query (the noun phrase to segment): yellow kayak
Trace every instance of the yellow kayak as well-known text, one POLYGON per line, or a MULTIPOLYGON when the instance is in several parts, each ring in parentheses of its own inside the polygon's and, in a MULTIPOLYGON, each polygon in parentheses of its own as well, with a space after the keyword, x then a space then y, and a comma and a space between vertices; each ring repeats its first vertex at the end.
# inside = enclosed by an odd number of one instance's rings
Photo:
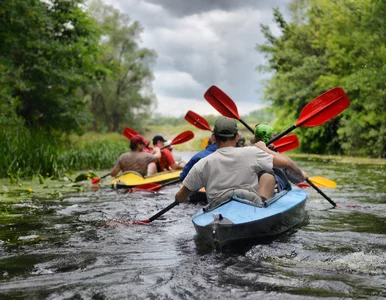
POLYGON ((118 182, 126 185, 129 187, 133 187, 144 184, 153 183, 163 183, 179 178, 179 176, 181 172, 181 170, 174 170, 176 171, 171 171, 161 172, 154 175, 144 177, 142 176, 138 173, 133 171, 129 171, 124 173, 118 177, 113 179, 110 184, 118 183, 118 182))

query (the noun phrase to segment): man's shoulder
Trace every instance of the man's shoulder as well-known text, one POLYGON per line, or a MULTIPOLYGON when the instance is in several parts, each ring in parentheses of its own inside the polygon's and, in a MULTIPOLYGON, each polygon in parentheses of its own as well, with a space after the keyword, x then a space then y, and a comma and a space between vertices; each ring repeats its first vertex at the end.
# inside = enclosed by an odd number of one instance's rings
POLYGON ((248 147, 233 148, 236 150, 234 150, 236 154, 235 155, 241 158, 251 159, 260 158, 260 159, 264 158, 268 158, 272 156, 272 155, 254 146, 246 146, 248 147))
POLYGON ((208 155, 198 157, 194 158, 198 160, 196 164, 195 163, 194 167, 199 168, 200 168, 205 165, 205 163, 211 160, 212 153, 211 155, 206 154, 208 155))
POLYGON ((142 157, 150 157, 155 156, 151 153, 147 152, 140 151, 142 152, 128 152, 122 155, 125 155, 127 154, 126 158, 127 157, 133 157, 137 158, 142 157))
POLYGON ((235 148, 244 153, 259 153, 263 152, 266 153, 266 152, 262 150, 255 146, 247 146, 245 147, 235 148))
POLYGON ((120 155, 119 158, 125 157, 129 157, 133 155, 133 153, 134 153, 136 152, 128 151, 130 152, 126 152, 120 155))

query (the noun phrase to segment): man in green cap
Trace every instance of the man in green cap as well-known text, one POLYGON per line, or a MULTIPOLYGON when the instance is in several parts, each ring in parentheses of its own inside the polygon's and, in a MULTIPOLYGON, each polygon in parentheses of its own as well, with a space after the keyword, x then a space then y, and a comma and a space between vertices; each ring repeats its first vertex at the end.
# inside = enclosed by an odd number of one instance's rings
MULTIPOLYGON (((263 123, 262 123, 255 126, 254 137, 255 144, 261 141, 265 143, 267 143, 272 137, 273 139, 273 133, 274 129, 270 125, 263 123)), ((295 184, 298 183, 296 173, 294 177, 292 174, 292 168, 288 168, 283 170, 278 169, 280 170, 275 169, 275 177, 278 184, 280 190, 285 189, 288 179, 295 184), (276 175, 278 174, 282 175, 280 176, 276 175), (286 178, 281 178, 284 176, 286 178), (284 170, 284 175, 283 173, 284 170)), ((268 148, 276 152, 278 152, 277 151, 272 143, 268 148)), ((287 156, 282 154, 283 156, 287 158, 287 160, 292 162, 292 165, 297 165, 287 156)))
MULTIPOLYGON (((256 143, 262 140, 265 144, 272 138, 274 129, 269 125, 264 123, 260 123, 255 126, 254 135, 254 142, 256 143)), ((278 190, 282 190, 286 188, 286 183, 287 185, 288 180, 286 176, 283 172, 278 171, 278 169, 274 169, 275 174, 275 178, 278 185, 278 190), (280 172, 281 177, 276 173, 280 172)), ((275 149, 273 144, 272 144, 268 146, 268 148, 276 152, 277 152, 275 149)))
POLYGON ((284 156, 267 148, 264 142, 260 141, 253 146, 235 148, 236 144, 239 138, 237 124, 235 120, 227 117, 221 117, 216 120, 213 132, 212 137, 216 142, 218 149, 213 153, 197 162, 190 171, 182 183, 183 185, 177 193, 175 198, 177 202, 183 202, 187 200, 192 192, 204 187, 206 190, 208 202, 217 205, 229 199, 234 195, 261 204, 267 199, 272 198, 276 182, 273 173, 273 167, 284 168, 291 168, 296 176, 298 182, 304 181, 306 174, 301 171, 295 164, 284 156))
POLYGON ((262 123, 255 126, 254 136, 258 139, 256 142, 258 141, 262 141, 265 143, 267 143, 270 139, 272 135, 274 130, 273 127, 272 127, 267 124, 262 123))

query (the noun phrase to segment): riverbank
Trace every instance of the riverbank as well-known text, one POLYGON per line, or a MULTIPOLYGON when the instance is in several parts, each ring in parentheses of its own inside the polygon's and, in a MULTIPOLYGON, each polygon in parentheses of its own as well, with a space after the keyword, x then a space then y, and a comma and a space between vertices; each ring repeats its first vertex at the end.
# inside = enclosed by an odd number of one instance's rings
MULTIPOLYGON (((61 178, 67 173, 75 172, 79 170, 96 170, 112 168, 118 156, 129 150, 129 141, 120 133, 105 133, 89 132, 81 136, 72 135, 63 140, 47 136, 40 132, 31 132, 19 130, 17 134, 3 133, 3 138, 5 142, 1 144, 4 155, 0 165, 0 177, 5 178, 9 177, 13 181, 18 182, 17 178, 30 178, 34 176, 38 176, 61 178)), ((188 123, 180 126, 148 126, 141 134, 147 139, 151 141, 155 135, 161 135, 167 140, 171 140, 183 131, 190 130, 195 134, 194 139, 182 144, 174 146, 175 152, 200 152, 205 146, 202 142, 210 136, 211 132, 198 129, 188 123)), ((298 149, 285 153, 292 157, 297 157, 315 161, 355 164, 386 165, 386 159, 310 154, 300 153, 298 149)), ((240 135, 245 137, 250 145, 253 141, 248 140, 252 136, 250 132, 244 129, 240 129, 240 135)))
POLYGON ((288 157, 289 156, 294 159, 299 158, 310 161, 329 162, 346 164, 361 165, 386 165, 386 159, 382 159, 358 157, 343 156, 325 155, 312 154, 298 153, 288 153, 288 157))

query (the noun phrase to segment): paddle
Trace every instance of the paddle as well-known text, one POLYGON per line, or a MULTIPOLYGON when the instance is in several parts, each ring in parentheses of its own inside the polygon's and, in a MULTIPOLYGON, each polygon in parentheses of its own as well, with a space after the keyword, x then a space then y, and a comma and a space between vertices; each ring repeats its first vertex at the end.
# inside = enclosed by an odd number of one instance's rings
POLYGON ((99 178, 92 178, 91 181, 92 184, 97 184, 99 183, 101 179, 105 178, 111 174, 109 173, 99 178))
POLYGON ((140 191, 147 191, 158 192, 161 188, 165 186, 174 184, 179 182, 180 181, 179 178, 177 178, 175 179, 162 184, 152 183, 148 183, 140 185, 134 187, 123 184, 116 183, 112 184, 112 188, 115 189, 131 189, 131 192, 140 191))
POLYGON ((312 127, 321 125, 333 118, 345 110, 350 105, 350 101, 345 93, 342 88, 336 87, 326 92, 314 99, 305 106, 302 111, 296 123, 281 133, 277 135, 269 141, 268 140, 267 146, 293 130, 298 127, 303 126, 308 127, 312 127))
POLYGON ((205 130, 212 131, 209 124, 206 119, 194 112, 190 110, 186 113, 186 114, 184 118, 190 123, 194 126, 200 129, 205 130))
POLYGON ((235 119, 239 120, 243 125, 253 133, 255 132, 250 126, 241 119, 238 113, 238 110, 233 100, 220 89, 214 85, 208 89, 204 95, 204 98, 220 113, 224 116, 235 119))
POLYGON ((131 140, 133 136, 140 134, 134 130, 130 128, 126 127, 123 132, 123 135, 130 140, 131 140))
POLYGON ((299 142, 298 137, 294 134, 290 134, 292 135, 285 136, 283 137, 279 140, 274 143, 273 144, 275 148, 278 152, 284 152, 289 151, 298 147, 299 147, 299 142))
POLYGON ((184 143, 194 138, 194 134, 192 131, 188 130, 186 131, 185 131, 176 136, 171 142, 171 143, 167 145, 160 148, 161 150, 165 148, 170 146, 184 143))
MULTIPOLYGON (((194 133, 191 131, 184 131, 173 139, 170 144, 162 147, 161 150, 169 146, 174 145, 181 144, 190 140, 193 138, 194 138, 194 133)), ((123 132, 123 135, 129 139, 130 140, 131 140, 133 136, 138 135, 138 132, 130 128, 126 127, 123 132)))
POLYGON ((160 211, 159 212, 148 219, 146 220, 133 220, 132 223, 133 224, 149 223, 153 221, 161 216, 174 207, 179 204, 177 201, 175 201, 165 208, 160 211))
MULTIPOLYGON (((309 180, 315 184, 316 186, 326 188, 335 188, 337 184, 333 181, 323 177, 319 176, 312 176, 314 177, 309 177, 309 180)), ((306 187, 310 187, 310 185, 305 183, 298 183, 300 184, 295 184, 299 187, 306 188, 306 187)))
POLYGON ((313 182, 315 185, 326 188, 336 188, 337 185, 336 182, 333 181, 323 177, 319 176, 312 176, 314 177, 309 177, 309 180, 313 182))
MULTIPOLYGON (((298 127, 301 126, 311 127, 320 125, 326 122, 336 116, 347 108, 350 104, 349 100, 342 88, 336 87, 326 92, 309 102, 303 109, 297 122, 293 125, 278 135, 277 135, 266 143, 267 147, 269 145, 298 127)), ((236 106, 232 99, 217 87, 213 85, 208 89, 204 95, 204 98, 217 110, 223 115, 232 118, 236 118, 252 132, 254 132, 252 128, 248 126, 245 122, 241 120, 238 114, 236 106)), ((306 181, 309 184, 336 208, 337 204, 333 201, 326 195, 307 178, 306 181)))

